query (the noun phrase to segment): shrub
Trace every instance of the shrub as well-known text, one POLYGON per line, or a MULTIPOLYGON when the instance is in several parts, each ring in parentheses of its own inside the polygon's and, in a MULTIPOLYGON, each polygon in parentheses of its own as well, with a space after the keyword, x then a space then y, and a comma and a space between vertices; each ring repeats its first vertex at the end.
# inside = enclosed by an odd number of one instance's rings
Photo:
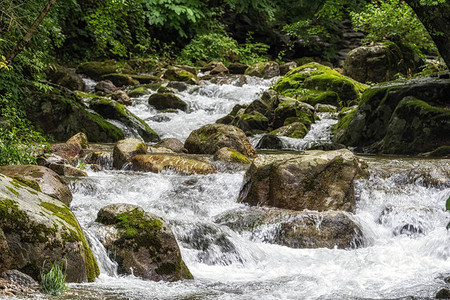
POLYGON ((41 272, 41 283, 40 283, 42 291, 47 294, 54 296, 58 296, 62 294, 62 292, 66 290, 67 286, 65 282, 66 278, 65 268, 64 267, 64 263, 59 266, 55 261, 52 266, 52 267, 48 273, 41 272))

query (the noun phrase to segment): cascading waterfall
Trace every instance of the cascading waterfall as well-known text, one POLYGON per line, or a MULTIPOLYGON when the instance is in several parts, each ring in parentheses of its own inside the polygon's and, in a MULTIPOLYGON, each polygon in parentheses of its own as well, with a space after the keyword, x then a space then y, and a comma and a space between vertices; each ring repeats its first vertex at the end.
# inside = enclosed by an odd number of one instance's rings
MULTIPOLYGON (((370 179, 356 181, 357 211, 352 217, 363 229, 364 246, 356 249, 295 249, 267 243, 278 224, 241 231, 233 230, 217 221, 229 212, 248 210, 247 206, 236 202, 243 179, 243 171, 221 172, 216 174, 183 176, 168 172, 158 174, 111 170, 89 173, 89 177, 74 179, 70 184, 74 197, 72 208, 92 245, 102 273, 95 283, 72 285, 72 293, 80 295, 87 292, 95 298, 104 297, 111 299, 392 299, 410 296, 431 298, 443 284, 443 274, 448 276, 450 269, 450 233, 444 228, 450 220, 450 214, 444 211, 445 200, 450 196, 450 160, 363 157, 369 163, 370 179), (111 203, 127 203, 139 205, 145 210, 160 216, 170 223, 179 243, 184 260, 196 279, 171 283, 144 281, 132 276, 116 276, 114 266, 101 244, 102 234, 95 221, 97 211, 111 203)), ((229 112, 234 105, 250 103, 269 85, 268 80, 242 86, 208 84, 178 95, 191 105, 188 113, 159 113, 151 109, 144 103, 147 97, 141 97, 132 109, 135 114, 144 119, 164 137, 175 137, 184 140, 193 129, 214 121, 229 112), (153 121, 160 116, 163 122, 153 121)), ((322 122, 312 126, 309 137, 291 144, 293 149, 299 149, 316 138, 327 140, 334 120, 322 116, 322 122)))

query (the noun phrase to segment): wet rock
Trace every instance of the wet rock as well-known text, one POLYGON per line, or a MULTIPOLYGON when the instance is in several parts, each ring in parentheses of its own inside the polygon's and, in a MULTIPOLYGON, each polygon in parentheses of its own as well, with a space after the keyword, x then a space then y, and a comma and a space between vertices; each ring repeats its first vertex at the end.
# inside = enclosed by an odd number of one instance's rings
POLYGON ((138 171, 158 173, 167 170, 171 170, 183 174, 206 174, 217 173, 214 167, 208 163, 203 162, 198 160, 188 158, 176 155, 164 154, 153 154, 151 155, 139 155, 135 156, 131 159, 132 167, 133 171, 138 171))
POLYGON ((345 60, 344 71, 346 75, 360 82, 367 82, 378 83, 393 80, 395 75, 399 73, 405 75, 419 72, 421 67, 425 64, 422 58, 410 48, 390 42, 378 43, 371 45, 358 47, 349 52, 345 60))
POLYGON ((76 143, 80 145, 82 149, 87 149, 89 145, 88 143, 88 139, 85 133, 81 132, 79 132, 67 140, 66 143, 69 144, 76 143))
POLYGON ((138 97, 143 96, 149 94, 149 89, 146 87, 141 86, 134 89, 130 92, 128 94, 129 97, 138 97))
POLYGON ((319 103, 315 105, 314 110, 317 112, 328 112, 332 113, 333 112, 337 112, 338 110, 338 108, 337 107, 332 105, 322 104, 319 103))
POLYGON ((280 136, 282 136, 299 139, 304 137, 308 132, 308 128, 304 123, 300 122, 294 122, 287 125, 280 127, 277 129, 270 132, 271 135, 280 136))
POLYGON ((229 70, 231 74, 244 74, 247 69, 249 66, 245 64, 237 63, 231 63, 228 67, 229 70))
POLYGON ((185 147, 190 153, 207 154, 213 154, 221 148, 227 147, 237 151, 249 157, 253 157, 257 154, 255 150, 248 140, 244 132, 240 129, 232 125, 216 124, 210 124, 204 126, 199 129, 193 131, 189 136, 185 142, 185 147))
POLYGON ((161 80, 159 77, 150 75, 130 75, 131 78, 135 81, 140 84, 148 84, 155 83, 161 81, 161 80))
POLYGON ((139 154, 143 154, 147 153, 147 145, 142 141, 138 139, 132 138, 126 138, 128 139, 121 140, 116 143, 114 147, 113 154, 113 166, 117 169, 121 169, 126 163, 130 161, 132 157, 139 154))
POLYGON ((265 134, 260 140, 256 146, 256 149, 283 149, 284 147, 284 145, 280 138, 273 134, 265 134))
POLYGON ((283 76, 293 69, 297 68, 297 63, 295 62, 288 62, 284 64, 281 64, 280 67, 280 75, 283 76))
POLYGON ((103 81, 99 81, 95 86, 95 92, 101 92, 105 94, 111 94, 119 89, 114 85, 114 83, 109 80, 101 80, 103 81))
POLYGON ((10 269, 12 265, 13 261, 13 255, 10 250, 6 237, 2 229, 0 227, 0 273, 10 269))
POLYGON ((275 77, 280 75, 280 68, 278 63, 274 62, 260 62, 262 63, 257 63, 251 66, 245 71, 245 75, 254 76, 267 79, 275 77))
POLYGON ((106 74, 101 76, 102 79, 111 81, 114 85, 118 87, 129 86, 134 86, 139 84, 139 81, 135 80, 131 75, 127 74, 120 74, 114 73, 112 74, 106 74))
MULTIPOLYGON (((128 110, 125 106, 121 104, 116 101, 106 98, 93 95, 86 95, 88 103, 89 108, 90 108, 105 118, 115 120, 120 122, 132 130, 136 131, 143 140, 147 142, 155 142, 160 140, 159 136, 154 130, 149 127, 149 125, 128 110)), ((120 139, 116 139, 115 142, 120 139)))
POLYGON ((86 89, 86 85, 80 76, 76 74, 74 70, 57 65, 53 65, 46 70, 47 79, 52 82, 59 85, 69 89, 70 90, 76 90, 83 91, 86 89))
POLYGON ((86 177, 88 176, 86 172, 80 169, 76 168, 71 165, 67 164, 50 164, 48 167, 59 175, 62 176, 81 177, 86 177))
POLYGON ((60 143, 51 145, 51 150, 53 154, 63 158, 69 161, 69 162, 76 158, 78 158, 83 153, 83 149, 79 142, 72 142, 70 143, 60 143))
POLYGON ((98 213, 97 222, 104 224, 108 228, 107 235, 104 242, 105 247, 119 265, 119 274, 131 274, 146 279, 157 281, 175 281, 185 279, 193 279, 193 277, 183 260, 176 240, 169 225, 164 220, 157 216, 144 211, 143 209, 137 206, 128 204, 112 204, 101 209, 98 213))
POLYGON ((318 103, 329 104, 336 106, 349 106, 358 103, 362 92, 369 87, 343 75, 330 68, 317 63, 309 63, 294 69, 289 72, 275 83, 274 90, 281 94, 312 105, 316 105, 318 103))
POLYGON ((132 101, 127 94, 127 93, 121 90, 119 90, 112 93, 111 98, 121 104, 126 105, 132 105, 133 102, 132 101))
POLYGON ((335 150, 344 149, 346 148, 345 145, 340 144, 332 142, 314 142, 308 146, 306 150, 319 150, 328 151, 335 150))
POLYGON ((185 151, 184 144, 179 140, 175 138, 167 138, 163 139, 155 145, 153 146, 156 147, 160 147, 167 148, 175 152, 176 152, 180 153, 185 151))
POLYGON ((183 111, 186 111, 188 107, 187 103, 186 103, 176 96, 171 93, 155 93, 150 96, 148 100, 148 104, 154 107, 159 110, 172 109, 179 109, 183 111))
POLYGON ((95 151, 87 156, 85 159, 88 164, 97 165, 98 165, 102 168, 110 170, 111 169, 113 169, 113 156, 111 152, 107 151, 95 151))
POLYGON ((72 195, 68 186, 63 183, 59 175, 50 169, 42 166, 30 165, 10 165, 0 167, 0 173, 16 180, 30 187, 36 191, 40 192, 59 200, 69 206, 72 200, 72 195))
POLYGON ((114 73, 134 74, 134 70, 127 64, 121 63, 111 60, 105 61, 93 61, 80 64, 77 68, 76 72, 78 73, 85 74, 95 80, 101 80, 103 75, 114 73))
POLYGON ((49 271, 51 262, 67 261, 66 281, 71 282, 79 282, 94 281, 99 274, 98 266, 80 227, 75 217, 69 208, 58 200, 19 183, 4 175, 0 175, 0 227, 3 231, 11 253, 13 257, 12 267, 28 275, 37 280, 41 271, 49 271), (42 270, 43 264, 45 270, 42 270))
POLYGON ((222 63, 220 62, 216 64, 212 70, 211 68, 210 74, 212 75, 222 74, 227 74, 229 73, 229 69, 222 63))
POLYGON ((255 159, 244 177, 244 184, 240 192, 238 201, 253 205, 268 206, 296 210, 305 210, 303 209, 322 211, 332 210, 355 211, 354 180, 359 177, 368 175, 365 164, 360 161, 351 151, 343 149, 335 151, 307 151, 301 154, 260 155, 255 159))
POLYGON ((316 117, 314 113, 314 108, 307 104, 290 98, 283 98, 283 99, 274 111, 273 127, 276 129, 290 124, 295 122, 299 122, 303 124, 308 128, 314 122, 316 117))
POLYGON ((161 94, 165 93, 169 93, 173 94, 176 93, 176 89, 166 86, 160 86, 157 90, 156 92, 161 94))
POLYGON ((444 288, 440 290, 436 293, 436 294, 435 298, 438 299, 450 299, 450 290, 445 288, 444 288))
POLYGON ((168 88, 171 88, 179 92, 182 92, 187 90, 189 85, 184 82, 170 81, 167 85, 168 88))
POLYGON ((198 84, 198 79, 196 75, 188 71, 175 67, 171 67, 167 70, 166 70, 163 76, 166 79, 170 81, 178 81, 185 82, 189 84, 198 84))
POLYGON ((105 120, 103 117, 96 113, 87 109, 82 100, 84 93, 78 92, 74 94, 69 94, 61 90, 55 90, 50 93, 37 93, 33 94, 33 100, 27 108, 27 116, 34 124, 42 129, 45 133, 53 135, 56 140, 63 141, 80 132, 85 132, 90 142, 114 142, 124 137, 123 133, 119 128, 105 120))
POLYGON ((336 133, 336 141, 347 146, 356 147, 357 151, 393 154, 415 154, 432 151, 440 147, 450 145, 450 113, 448 109, 448 96, 450 92, 450 79, 433 79, 416 79, 372 87, 363 94, 360 106, 340 120, 334 129, 336 133))
POLYGON ((216 218, 216 223, 227 226, 233 230, 241 233, 246 231, 251 232, 252 240, 286 246, 293 248, 328 248, 332 249, 336 247, 342 249, 356 248, 363 245, 363 237, 361 229, 353 220, 348 213, 335 211, 325 212, 300 212, 289 210, 257 208, 248 208, 250 209, 228 212, 216 218))
POLYGON ((17 270, 8 270, 1 273, 0 277, 11 282, 16 283, 22 286, 35 286, 39 284, 32 278, 32 277, 17 270))
POLYGON ((247 164, 251 163, 251 160, 247 157, 240 153, 232 149, 225 147, 220 149, 214 154, 214 160, 229 162, 242 163, 247 164))

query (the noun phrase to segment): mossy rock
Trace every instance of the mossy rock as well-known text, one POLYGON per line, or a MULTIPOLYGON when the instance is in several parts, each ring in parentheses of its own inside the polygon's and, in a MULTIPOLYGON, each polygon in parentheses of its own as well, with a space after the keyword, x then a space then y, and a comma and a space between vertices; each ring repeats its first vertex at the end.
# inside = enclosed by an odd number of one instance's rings
POLYGON ((187 71, 177 67, 172 67, 165 71, 163 77, 166 79, 170 81, 179 81, 188 83, 193 84, 198 84, 198 80, 197 76, 187 71))
POLYGON ((449 157, 450 155, 450 146, 445 145, 437 148, 431 152, 429 154, 430 157, 449 157))
POLYGON ((250 159, 244 155, 232 149, 225 147, 220 149, 214 154, 214 160, 238 163, 247 164, 252 163, 250 159))
POLYGON ((308 132, 309 131, 306 125, 301 122, 294 122, 283 126, 277 129, 270 132, 270 134, 281 136, 282 136, 299 139, 304 137, 308 132))
POLYGON ((179 109, 183 111, 187 111, 188 107, 187 103, 182 100, 178 97, 171 93, 155 93, 150 96, 148 100, 148 104, 154 107, 159 110, 172 109, 179 109))
POLYGON ((115 60, 107 60, 105 61, 96 61, 86 62, 78 65, 76 72, 79 73, 84 74, 96 80, 102 79, 102 75, 117 73, 133 74, 135 73, 131 67, 127 63, 114 61, 115 60))
POLYGON ((99 268, 85 237, 75 217, 69 208, 61 202, 53 198, 28 187, 4 175, 0 175, 0 228, 4 234, 10 251, 14 258, 11 267, 31 276, 37 281, 41 271, 48 271, 53 261, 60 262, 67 261, 67 282, 79 282, 94 281, 99 274, 99 268))
POLYGON ((103 208, 98 212, 97 221, 105 225, 110 233, 106 238, 104 242, 105 247, 111 255, 114 255, 113 259, 119 263, 118 270, 120 274, 131 274, 146 279, 157 281, 174 281, 186 279, 193 279, 192 275, 182 259, 180 250, 174 235, 169 225, 161 218, 145 211, 141 208, 137 206, 129 204, 112 204, 103 208))
POLYGON ((276 129, 281 127, 285 125, 285 121, 289 118, 293 117, 297 118, 298 121, 302 123, 309 128, 311 124, 315 121, 315 116, 313 110, 309 105, 304 105, 306 104, 296 100, 289 100, 285 101, 282 101, 279 105, 275 110, 274 115, 273 127, 276 129))
POLYGON ((75 94, 70 94, 60 90, 55 89, 50 93, 35 93, 31 104, 26 108, 27 116, 36 126, 41 128, 45 133, 53 135, 56 141, 65 141, 79 132, 85 133, 89 141, 94 142, 114 142, 125 137, 122 130, 107 121, 97 113, 89 111, 82 102, 82 98, 77 95, 86 95, 86 93, 80 92, 75 92, 75 94))
POLYGON ((78 90, 83 91, 86 89, 86 85, 80 76, 72 70, 59 65, 52 65, 45 71, 48 79, 52 82, 67 88, 71 90, 78 90))
POLYGON ((101 115, 105 118, 119 121, 128 127, 136 131, 142 138, 146 142, 156 142, 160 140, 159 136, 154 130, 149 127, 149 125, 129 111, 125 106, 121 104, 116 101, 106 98, 93 95, 87 100, 90 108, 101 115))
POLYGON ((138 139, 134 138, 126 138, 128 139, 121 140, 116 143, 113 150, 113 166, 117 169, 121 169, 124 165, 130 161, 132 157, 139 154, 143 154, 147 153, 148 146, 142 141, 138 139))
POLYGON ((128 96, 131 97, 138 97, 143 96, 149 94, 149 89, 143 86, 133 89, 130 93, 129 91, 128 96))
POLYGON ((190 153, 207 154, 213 154, 221 148, 226 147, 233 149, 248 157, 253 157, 257 154, 255 150, 248 140, 244 132, 240 129, 232 125, 216 124, 209 124, 191 132, 191 133, 185 142, 185 147, 190 153))
POLYGON ((265 134, 259 141, 257 145, 256 144, 256 149, 262 149, 279 150, 285 148, 285 146, 281 139, 274 134, 265 134))
POLYGON ((130 75, 130 76, 133 80, 137 80, 140 84, 148 84, 160 81, 160 78, 156 76, 146 75, 130 75))
POLYGON ((423 152, 429 152, 441 146, 449 145, 450 127, 449 115, 447 107, 450 90, 450 79, 434 79, 416 79, 379 85, 366 90, 361 98, 361 102, 356 111, 342 119, 335 128, 336 134, 335 140, 339 143, 347 146, 356 147, 357 151, 392 154, 417 154, 423 152))
POLYGON ((164 154, 157 154, 147 155, 143 154, 134 156, 131 160, 132 168, 135 171, 149 172, 158 173, 169 170, 181 174, 185 174, 189 175, 196 174, 211 174, 216 173, 216 169, 210 164, 199 160, 193 159, 178 155, 164 154))
POLYGON ((243 130, 246 134, 251 133, 255 131, 265 131, 268 129, 269 125, 269 120, 267 117, 260 113, 256 111, 255 111, 251 113, 246 113, 244 112, 237 121, 232 123, 234 125, 238 127, 243 130))
POLYGON ((280 75, 280 68, 278 63, 271 61, 273 62, 263 62, 257 63, 247 68, 244 74, 246 75, 269 79, 280 75))
POLYGON ((113 73, 111 74, 105 74, 100 77, 104 80, 110 80, 114 85, 118 87, 127 86, 134 86, 139 84, 140 82, 132 77, 132 75, 126 74, 121 74, 113 73))
POLYGON ((274 86, 274 89, 281 94, 307 102, 313 105, 319 103, 330 104, 337 106, 348 106, 354 103, 358 103, 362 92, 369 87, 348 77, 342 75, 328 67, 315 63, 310 63, 301 66, 289 72, 282 78, 278 80, 274 86))

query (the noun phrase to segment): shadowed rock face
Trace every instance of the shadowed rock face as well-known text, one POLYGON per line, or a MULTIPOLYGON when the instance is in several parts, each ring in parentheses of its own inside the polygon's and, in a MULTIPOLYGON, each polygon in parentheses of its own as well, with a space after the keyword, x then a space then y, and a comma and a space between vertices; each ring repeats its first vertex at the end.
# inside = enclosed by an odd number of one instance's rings
POLYGON ((192 132, 185 142, 185 147, 190 153, 205 154, 213 154, 223 147, 227 147, 237 151, 249 157, 253 157, 257 154, 255 150, 248 140, 244 132, 240 129, 232 125, 216 124, 208 124, 192 132))
POLYGON ((348 150, 343 149, 334 151, 307 151, 303 154, 261 155, 254 160, 250 168, 245 174, 243 187, 240 192, 239 201, 255 206, 266 206, 297 210, 305 210, 303 209, 322 211, 333 210, 354 211, 355 207, 354 184, 354 178, 367 175, 364 164, 348 150))
POLYGON ((108 233, 103 244, 109 252, 114 255, 113 259, 119 264, 119 273, 124 274, 133 274, 144 279, 154 280, 175 281, 185 279, 193 279, 192 275, 182 259, 178 245, 169 225, 159 217, 143 211, 143 209, 137 206, 129 204, 112 204, 101 209, 98 213, 97 221, 108 227, 108 233))
POLYGON ((0 233, 3 232, 3 238, 0 234, 0 248, 5 249, 9 258, 6 266, 4 260, 0 261, 0 269, 8 269, 13 268, 31 276, 37 280, 45 262, 44 268, 48 270, 53 261, 60 262, 67 261, 67 282, 79 282, 94 281, 99 274, 97 263, 90 249, 76 218, 68 207, 54 198, 46 195, 22 184, 17 181, 0 174, 0 233))

